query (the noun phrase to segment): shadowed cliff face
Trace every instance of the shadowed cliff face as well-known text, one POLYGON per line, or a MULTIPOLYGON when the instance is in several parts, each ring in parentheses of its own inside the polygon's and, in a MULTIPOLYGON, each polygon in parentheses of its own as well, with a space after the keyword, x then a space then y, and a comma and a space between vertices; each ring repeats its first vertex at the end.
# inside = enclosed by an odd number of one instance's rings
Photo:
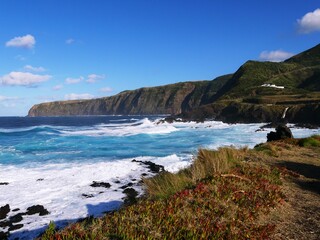
POLYGON ((143 88, 136 90, 122 92, 114 96, 96 99, 88 100, 58 101, 56 102, 44 103, 33 106, 29 111, 28 116, 56 116, 87 115, 104 115, 121 114, 125 115, 144 114, 178 114, 184 111, 188 111, 203 104, 208 102, 212 97, 224 83, 227 79, 227 77, 221 77, 214 82, 212 81, 186 82, 150 88, 143 88))

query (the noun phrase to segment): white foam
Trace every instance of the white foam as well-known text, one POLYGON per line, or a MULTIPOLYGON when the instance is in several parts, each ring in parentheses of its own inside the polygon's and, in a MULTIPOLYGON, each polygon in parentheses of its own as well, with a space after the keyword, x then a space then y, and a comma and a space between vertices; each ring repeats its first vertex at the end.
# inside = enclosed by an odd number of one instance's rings
MULTIPOLYGON (((192 129, 199 128, 205 128, 218 129, 222 129, 227 128, 233 125, 225 123, 224 123, 220 121, 207 121, 199 123, 192 121, 188 122, 176 122, 172 123, 173 126, 179 128, 194 128, 192 129)), ((165 122, 164 124, 166 124, 165 122)))
MULTIPOLYGON (((28 207, 39 204, 44 206, 51 214, 44 216, 33 215, 31 216, 23 216, 24 220, 20 223, 24 224, 23 228, 12 232, 12 238, 17 237, 31 239, 41 232, 41 227, 47 225, 50 221, 54 221, 61 225, 65 224, 90 215, 98 216, 106 211, 118 208, 122 203, 122 198, 125 196, 120 187, 130 182, 132 178, 138 182, 142 174, 148 171, 144 165, 136 162, 132 162, 132 158, 110 162, 82 163, 71 163, 49 164, 42 166, 40 164, 32 167, 24 165, 22 166, 12 166, 0 165, 0 182, 8 182, 9 184, 0 186, 1 195, 0 200, 0 207, 9 204, 11 209, 20 208, 18 212, 10 212, 9 217, 21 212, 25 212, 28 207), (110 183, 111 187, 108 189, 101 187, 95 188, 90 186, 93 181, 110 183), (93 197, 87 198, 81 194, 91 195, 93 197), (40 229, 32 233, 28 232, 36 229, 40 229), (121 183, 114 183, 119 180, 121 183)), ((152 157, 140 157, 134 158, 140 161, 151 161, 159 164, 163 164, 168 171, 176 171, 183 167, 188 165, 188 161, 175 155, 160 158, 152 157)), ((140 194, 143 190, 138 186, 133 186, 140 194)))
POLYGON ((141 120, 133 123, 113 124, 102 124, 98 125, 94 128, 90 127, 91 128, 80 128, 80 130, 68 129, 70 130, 62 130, 61 133, 68 136, 77 135, 92 136, 96 137, 97 136, 128 136, 140 134, 167 134, 178 130, 173 125, 167 124, 158 124, 149 120, 147 117, 141 120))

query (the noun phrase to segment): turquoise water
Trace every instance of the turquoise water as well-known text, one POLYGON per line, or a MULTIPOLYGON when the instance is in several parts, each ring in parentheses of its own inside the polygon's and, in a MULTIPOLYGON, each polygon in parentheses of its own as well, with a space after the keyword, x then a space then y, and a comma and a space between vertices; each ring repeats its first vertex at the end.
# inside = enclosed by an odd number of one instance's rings
MULTIPOLYGON (((7 219, 17 214, 25 212, 28 207, 36 204, 44 206, 51 214, 43 216, 23 216, 23 220, 17 224, 24 224, 21 228, 11 232, 11 239, 32 239, 39 234, 50 221, 55 221, 58 226, 63 226, 70 222, 92 215, 99 216, 106 211, 115 209, 122 205, 124 195, 122 186, 130 183, 139 194, 143 193, 143 187, 138 183, 145 174, 153 176, 144 165, 131 161, 135 159, 142 161, 150 161, 164 166, 166 170, 174 172, 189 165, 200 146, 215 149, 221 146, 247 146, 252 147, 257 144, 266 141, 266 135, 271 129, 257 131, 262 124, 228 124, 213 121, 201 123, 175 123, 171 124, 158 122, 162 116, 96 116, 94 117, 60 117, 46 118, 0 117, 0 183, 6 183, 0 185, 0 207, 9 204, 11 209, 20 209, 15 212, 11 211, 8 215, 7 219), (110 188, 96 188, 90 187, 93 181, 110 183, 110 188)), ((294 137, 302 137, 320 133, 320 129, 304 129, 292 128, 294 137)), ((0 227, 0 231, 5 232, 9 229, 0 227)))

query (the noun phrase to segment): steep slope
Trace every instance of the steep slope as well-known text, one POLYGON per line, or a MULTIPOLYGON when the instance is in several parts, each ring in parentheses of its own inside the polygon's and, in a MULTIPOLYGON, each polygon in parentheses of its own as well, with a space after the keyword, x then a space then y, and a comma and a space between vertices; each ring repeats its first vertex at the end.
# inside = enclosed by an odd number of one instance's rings
POLYGON ((240 67, 219 91, 212 98, 211 103, 181 114, 180 116, 188 119, 201 120, 208 118, 212 118, 228 122, 262 122, 279 121, 285 112, 285 120, 290 122, 299 123, 306 123, 320 125, 320 45, 299 54, 281 63, 249 61, 240 67))
POLYGON ((97 99, 87 100, 61 101, 46 103, 35 105, 29 110, 28 116, 53 116, 86 115, 104 115, 121 114, 125 115, 142 114, 177 114, 183 111, 187 111, 204 104, 209 103, 213 95, 221 88, 231 75, 226 75, 212 81, 185 82, 150 88, 143 88, 131 91, 124 91, 114 96, 101 98, 97 99))
POLYGON ((320 44, 316 45, 316 46, 305 51, 290 58, 283 62, 290 63, 297 63, 301 65, 308 66, 312 66, 319 65, 320 61, 320 44))
POLYGON ((227 99, 242 98, 246 96, 252 96, 279 95, 298 94, 305 93, 309 91, 319 91, 320 87, 320 44, 312 48, 299 54, 283 62, 278 63, 272 62, 268 62, 248 61, 238 69, 225 85, 216 95, 214 100, 223 99, 227 99), (263 87, 262 84, 271 84, 284 87, 285 88, 273 88, 263 87))
POLYGON ((320 44, 281 63, 249 61, 244 64, 233 74, 222 76, 210 81, 185 82, 150 88, 143 88, 131 91, 124 91, 114 96, 90 100, 64 101, 39 104, 32 107, 29 112, 28 116, 94 115, 123 114, 171 114, 199 120, 210 118, 231 122, 258 122, 275 121, 281 118, 285 110, 287 120, 293 122, 320 124, 320 44))

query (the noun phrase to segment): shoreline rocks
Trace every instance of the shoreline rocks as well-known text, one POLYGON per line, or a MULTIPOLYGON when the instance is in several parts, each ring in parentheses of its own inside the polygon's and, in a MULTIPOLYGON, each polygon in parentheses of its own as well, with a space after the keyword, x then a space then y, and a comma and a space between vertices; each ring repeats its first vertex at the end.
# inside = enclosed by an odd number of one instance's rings
POLYGON ((287 126, 283 125, 278 125, 276 128, 276 132, 272 131, 271 132, 267 134, 267 142, 280 140, 289 138, 293 138, 292 132, 291 131, 287 126))
MULTIPOLYGON (((34 205, 30 207, 27 208, 25 212, 18 213, 8 218, 8 214, 9 214, 11 210, 9 204, 5 204, 7 205, 0 207, 0 227, 3 228, 8 228, 7 232, 0 231, 0 239, 7 239, 7 238, 12 230, 13 231, 20 229, 25 225, 19 223, 23 220, 23 216, 30 215, 39 214, 39 216, 44 216, 49 214, 49 211, 46 209, 41 205, 34 205)), ((11 211, 16 213, 17 209, 16 209, 15 209, 11 211)))

